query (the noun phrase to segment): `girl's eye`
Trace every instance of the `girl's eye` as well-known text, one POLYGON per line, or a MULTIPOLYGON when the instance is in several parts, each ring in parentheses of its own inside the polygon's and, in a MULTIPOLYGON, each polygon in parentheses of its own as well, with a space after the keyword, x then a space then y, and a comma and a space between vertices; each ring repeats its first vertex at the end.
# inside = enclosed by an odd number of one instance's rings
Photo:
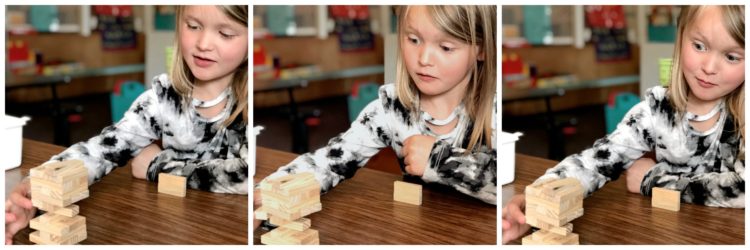
POLYGON ((699 42, 693 42, 693 47, 698 51, 706 51, 706 46, 699 42))
POLYGON ((740 57, 732 54, 728 54, 725 56, 727 60, 731 63, 738 63, 743 59, 740 57))
POLYGON ((408 36, 407 39, 410 43, 415 44, 419 44, 419 42, 418 38, 410 36, 408 36))
POLYGON ((455 49, 447 46, 441 46, 441 49, 445 52, 450 52, 454 50, 455 49))
POLYGON ((192 30, 196 30, 200 28, 196 25, 193 25, 188 23, 187 25, 188 29, 192 30))
POLYGON ((219 32, 222 38, 229 39, 233 38, 237 35, 235 35, 229 33, 223 32, 219 32))

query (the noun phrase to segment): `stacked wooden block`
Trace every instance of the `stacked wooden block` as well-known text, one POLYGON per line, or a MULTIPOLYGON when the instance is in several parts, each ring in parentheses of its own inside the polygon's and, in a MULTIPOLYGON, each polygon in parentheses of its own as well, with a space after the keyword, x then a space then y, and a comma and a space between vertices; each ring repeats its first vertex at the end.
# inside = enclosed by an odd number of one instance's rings
POLYGON ((262 201, 263 206, 255 211, 256 219, 269 220, 270 223, 279 227, 261 236, 261 243, 268 245, 319 245, 319 236, 318 231, 310 228, 311 224, 311 220, 303 217, 321 210, 322 206, 320 202, 320 185, 314 177, 313 173, 301 173, 264 181, 260 185, 262 201))
POLYGON ((79 207, 72 204, 89 196, 88 185, 88 173, 81 160, 71 160, 62 162, 49 163, 30 170, 31 197, 33 206, 47 212, 31 220, 30 227, 39 231, 30 233, 30 241, 39 244, 75 244, 87 238, 85 217, 78 215, 79 207))
POLYGON ((579 181, 572 178, 548 181, 527 186, 525 190, 526 202, 526 209, 525 216, 527 224, 539 228, 539 231, 523 238, 522 245, 575 245, 579 244, 579 235, 572 233, 573 225, 569 222, 583 215, 583 190, 579 181))

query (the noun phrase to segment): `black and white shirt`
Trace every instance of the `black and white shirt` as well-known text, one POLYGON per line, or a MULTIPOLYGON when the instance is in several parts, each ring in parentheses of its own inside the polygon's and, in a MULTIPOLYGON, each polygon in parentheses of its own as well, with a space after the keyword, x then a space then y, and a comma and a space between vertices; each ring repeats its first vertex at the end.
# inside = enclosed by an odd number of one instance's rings
POLYGON ((365 165, 371 156, 377 153, 381 148, 390 147, 397 153, 402 172, 406 175, 401 150, 404 140, 413 135, 429 135, 437 138, 430 155, 428 165, 422 177, 423 181, 443 184, 488 203, 496 204, 496 175, 495 122, 496 109, 493 109, 492 124, 492 148, 484 146, 477 150, 465 154, 469 136, 473 123, 466 114, 465 109, 461 105, 457 114, 458 123, 455 129, 447 134, 437 135, 431 131, 424 121, 413 117, 409 112, 396 98, 395 88, 393 84, 388 84, 379 88, 379 98, 366 106, 348 130, 329 140, 328 145, 313 152, 301 155, 287 165, 282 167, 267 178, 271 178, 301 172, 312 172, 321 184, 321 191, 326 192, 344 180, 353 177, 356 171, 365 165))
POLYGON ((230 95, 226 106, 217 117, 209 118, 201 117, 193 105, 185 107, 182 97, 176 92, 166 74, 162 74, 153 79, 152 88, 141 94, 119 122, 103 129, 99 135, 71 146, 63 152, 51 158, 52 162, 78 158, 83 161, 88 170, 90 185, 99 180, 118 166, 123 166, 146 146, 157 140, 161 140, 163 149, 150 164, 146 174, 149 181, 157 181, 158 174, 163 172, 187 177, 188 187, 219 193, 228 193, 247 194, 247 180, 248 176, 246 123, 239 117, 227 127, 220 126, 235 108, 237 101, 230 95))
POLYGON ((544 179, 572 177, 580 180, 588 196, 607 182, 615 180, 637 160, 647 152, 655 152, 657 164, 647 172, 641 185, 641 194, 650 196, 652 187, 662 187, 680 191, 682 202, 701 204, 708 206, 744 208, 744 157, 738 157, 740 144, 739 128, 735 128, 734 120, 722 101, 717 107, 720 116, 715 126, 706 131, 698 131, 691 127, 688 119, 697 115, 688 113, 681 119, 670 103, 666 89, 662 87, 654 87, 648 91, 645 100, 633 107, 626 115, 615 131, 594 143, 593 147, 566 158, 556 166, 548 170, 537 182, 544 179))

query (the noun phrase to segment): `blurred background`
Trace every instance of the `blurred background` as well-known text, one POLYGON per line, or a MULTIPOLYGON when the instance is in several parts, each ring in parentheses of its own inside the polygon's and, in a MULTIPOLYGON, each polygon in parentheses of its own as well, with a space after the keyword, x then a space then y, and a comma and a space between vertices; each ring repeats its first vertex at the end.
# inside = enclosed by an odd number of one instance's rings
POLYGON ((32 6, 6 6, 5 11, 6 52, 5 107, 7 114, 17 117, 26 116, 31 118, 23 129, 23 138, 66 146, 91 137, 99 133, 101 129, 119 120, 135 98, 148 88, 153 77, 166 71, 174 36, 175 6, 156 6, 36 5, 32 6))
MULTIPOLYGON (((254 125, 266 127, 257 138, 257 146, 301 154, 325 146, 330 139, 349 128, 352 121, 366 104, 377 98, 377 88, 383 84, 395 82, 396 28, 395 15, 391 6, 348 6, 344 5, 330 6, 279 6, 254 6, 253 21, 254 40, 253 57, 254 125)), ((389 149, 382 153, 395 162, 395 154, 389 149)))
POLYGON ((502 6, 502 115, 502 131, 524 133, 516 144, 516 152, 556 160, 560 160, 591 146, 595 140, 611 132, 627 111, 638 102, 648 88, 667 82, 669 75, 659 74, 670 70, 676 22, 680 8, 676 6, 624 6, 618 5, 596 6, 506 6, 502 6))

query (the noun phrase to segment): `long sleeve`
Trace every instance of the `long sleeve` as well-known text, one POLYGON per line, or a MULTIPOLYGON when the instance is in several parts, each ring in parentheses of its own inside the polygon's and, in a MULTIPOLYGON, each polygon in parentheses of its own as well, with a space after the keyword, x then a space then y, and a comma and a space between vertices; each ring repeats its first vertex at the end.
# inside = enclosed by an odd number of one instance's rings
POLYGON ((223 145, 212 148, 210 152, 205 152, 211 157, 204 157, 200 159, 193 157, 182 157, 173 149, 166 149, 159 153, 152 161, 149 166, 147 173, 147 178, 151 181, 158 181, 158 173, 165 173, 187 177, 187 187, 218 193, 248 194, 248 166, 247 159, 248 157, 247 138, 242 125, 231 126, 233 129, 226 132, 227 145, 223 145), (234 130, 239 128, 240 131, 234 130))
MULTIPOLYGON (((422 177, 425 182, 434 182, 453 187, 455 190, 479 199, 487 203, 493 204, 497 204, 497 153, 494 147, 481 146, 478 150, 472 151, 467 153, 465 148, 456 147, 451 144, 439 139, 434 145, 431 152, 428 165, 422 177)), ((492 131, 491 140, 494 144, 496 139, 495 135, 496 127, 495 113, 493 113, 492 120, 492 131)))
POLYGON ((634 161, 653 148, 654 142, 652 127, 652 113, 648 102, 644 101, 638 104, 631 109, 613 132, 607 136, 596 141, 593 146, 579 153, 567 157, 556 166, 547 170, 536 182, 552 178, 560 179, 570 177, 578 179, 581 183, 588 196, 608 182, 619 178, 620 174, 632 165, 634 161))
POLYGON ((128 161, 145 147, 160 137, 161 129, 156 116, 159 112, 154 91, 150 90, 139 96, 121 120, 115 124, 104 128, 99 135, 73 145, 61 153, 52 157, 50 161, 62 161, 72 159, 82 160, 88 171, 90 185, 98 181, 105 175, 111 172, 115 167, 126 165, 128 161))
POLYGON ((353 177, 357 170, 364 166, 368 160, 382 148, 387 146, 393 138, 390 134, 387 125, 387 118, 380 100, 375 100, 366 106, 348 130, 329 140, 328 145, 312 152, 301 155, 287 165, 280 168, 267 178, 273 178, 295 173, 312 172, 321 185, 321 192, 327 192, 342 181, 353 177))
POLYGON ((689 203, 718 207, 745 208, 744 189, 745 185, 744 174, 744 161, 738 160, 731 166, 725 166, 722 172, 697 173, 691 172, 677 172, 674 170, 682 167, 672 166, 665 162, 661 162, 656 165, 645 175, 644 180, 641 185, 641 193, 645 195, 651 195, 652 188, 656 187, 660 187, 681 191, 681 201, 689 203))

